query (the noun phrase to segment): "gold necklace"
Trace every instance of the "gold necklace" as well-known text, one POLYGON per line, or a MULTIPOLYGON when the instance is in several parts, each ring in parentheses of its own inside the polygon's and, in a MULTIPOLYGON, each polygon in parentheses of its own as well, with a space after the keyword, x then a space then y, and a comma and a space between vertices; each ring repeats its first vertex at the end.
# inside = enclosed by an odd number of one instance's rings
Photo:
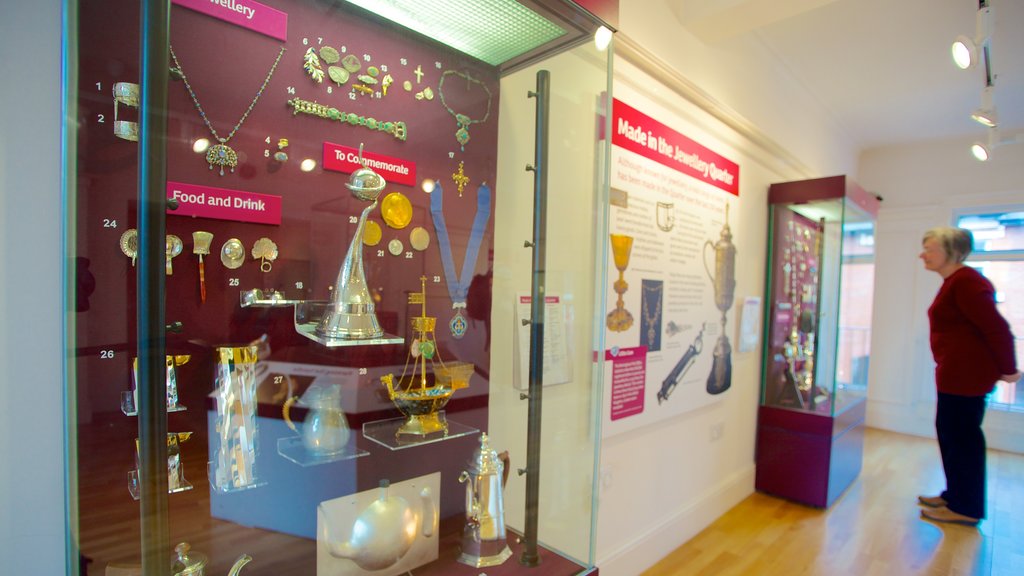
POLYGON ((214 137, 219 143, 208 148, 206 158, 211 171, 215 165, 220 166, 220 175, 224 176, 224 167, 228 166, 232 173, 237 165, 237 153, 226 144, 234 135, 244 122, 262 95, 286 49, 282 46, 279 53, 261 86, 250 104, 239 120, 225 138, 220 137, 208 118, 187 78, 182 67, 175 54, 173 47, 170 47, 170 54, 174 62, 175 67, 172 71, 176 72, 182 80, 201 118, 214 137))
POLYGON ((473 124, 487 122, 491 109, 492 93, 484 82, 471 76, 467 73, 462 73, 452 70, 448 70, 443 73, 439 82, 438 93, 442 104, 447 111, 456 119, 458 127, 456 134, 456 139, 460 144, 460 149, 464 152, 464 147, 470 139, 469 130, 469 126, 473 124), (443 89, 445 79, 451 75, 457 76, 463 78, 467 81, 467 91, 470 83, 481 85, 487 96, 487 106, 485 114, 482 119, 473 119, 466 115, 459 113, 454 110, 447 104, 443 89))

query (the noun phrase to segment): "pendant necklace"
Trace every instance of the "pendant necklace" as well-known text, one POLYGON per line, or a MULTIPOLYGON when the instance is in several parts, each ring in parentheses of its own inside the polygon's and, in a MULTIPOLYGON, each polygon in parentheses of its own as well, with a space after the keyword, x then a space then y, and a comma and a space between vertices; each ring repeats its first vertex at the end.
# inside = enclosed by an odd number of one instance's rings
POLYGON ((448 232, 443 212, 443 192, 441 186, 437 185, 431 194, 430 211, 434 225, 449 294, 455 313, 448 324, 453 338, 461 339, 467 331, 468 324, 463 314, 479 251, 490 216, 491 200, 491 189, 484 183, 477 189, 477 206, 461 269, 457 276, 448 232))
POLYGON ((646 335, 648 348, 653 349, 658 332, 657 325, 660 319, 662 307, 662 299, 663 285, 660 281, 656 284, 647 284, 646 279, 643 286, 644 292, 644 298, 642 308, 642 313, 647 329, 646 335), (652 299, 654 302, 652 306, 652 299))
POLYGON ((212 146, 207 150, 206 159, 211 170, 216 166, 220 166, 220 175, 224 176, 224 167, 227 166, 233 173, 238 162, 237 153, 227 144, 244 122, 262 95, 285 51, 282 45, 279 53, 257 93, 242 116, 226 137, 222 138, 211 124, 185 74, 183 69, 174 52, 173 47, 170 47, 170 54, 176 67, 171 72, 176 72, 183 82, 201 118, 218 143, 212 146))
POLYGON ((482 81, 471 76, 467 73, 462 73, 452 70, 443 72, 437 89, 442 104, 447 111, 455 118, 458 126, 455 136, 460 145, 460 150, 463 151, 465 146, 470 139, 469 130, 470 125, 478 123, 482 123, 488 120, 491 109, 492 94, 486 84, 482 81), (476 84, 482 87, 487 96, 487 107, 484 116, 480 119, 474 119, 464 114, 458 113, 449 106, 446 101, 444 91, 444 84, 447 77, 452 75, 464 78, 467 82, 467 92, 471 83, 476 84))

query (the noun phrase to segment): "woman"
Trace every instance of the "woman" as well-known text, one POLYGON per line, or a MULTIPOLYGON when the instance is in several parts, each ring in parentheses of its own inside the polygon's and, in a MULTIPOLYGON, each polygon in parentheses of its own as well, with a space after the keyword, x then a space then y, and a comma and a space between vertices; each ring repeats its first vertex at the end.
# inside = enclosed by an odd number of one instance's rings
POLYGON ((923 505, 922 516, 935 521, 975 525, 985 516, 986 446, 982 425, 987 397, 998 380, 1014 383, 1022 377, 1016 366, 1013 337, 1007 322, 996 310, 993 285, 976 270, 962 264, 972 250, 972 237, 969 231, 957 228, 933 228, 924 234, 920 256, 926 269, 942 275, 943 283, 928 311, 930 326, 930 342, 936 365, 935 375, 938 397, 935 425, 947 486, 939 496, 918 496, 919 504, 923 505))

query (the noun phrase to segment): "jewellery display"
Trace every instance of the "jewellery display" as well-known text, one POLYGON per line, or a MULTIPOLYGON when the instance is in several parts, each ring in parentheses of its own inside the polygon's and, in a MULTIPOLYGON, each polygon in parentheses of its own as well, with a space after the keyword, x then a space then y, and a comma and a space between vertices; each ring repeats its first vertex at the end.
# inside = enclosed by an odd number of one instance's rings
POLYGON ((662 385, 656 396, 659 404, 668 399, 672 392, 692 365, 702 350, 702 336, 707 323, 701 325, 701 328, 697 335, 684 354, 669 373, 663 381, 662 385))
POLYGON ((256 345, 237 347, 216 347, 217 360, 214 395, 216 400, 215 424, 210 431, 216 430, 218 438, 217 447, 211 454, 210 482, 214 489, 224 492, 255 487, 257 482, 256 471, 257 441, 257 399, 256 395, 257 381, 255 368, 258 360, 258 349, 256 345))
POLYGON ((119 104, 134 108, 138 108, 140 100, 139 97, 140 86, 138 84, 126 82, 118 82, 113 84, 112 91, 114 100, 113 129, 115 136, 130 141, 138 141, 138 135, 139 127, 137 122, 118 120, 119 104))
POLYGON ((423 73, 421 65, 417 65, 416 70, 415 68, 414 73, 416 76, 416 80, 417 84, 421 83, 424 73, 423 73))
POLYGON ((171 234, 167 234, 165 241, 165 271, 167 275, 173 275, 172 259, 180 254, 183 249, 183 244, 181 240, 178 236, 171 234))
POLYGON ((133 228, 129 228, 120 236, 119 244, 121 251, 132 260, 132 266, 134 267, 137 258, 138 250, 138 237, 137 230, 133 228))
POLYGON ((373 75, 366 74, 364 75, 360 75, 357 77, 360 82, 367 85, 376 85, 378 82, 373 75))
POLYGON ((320 58, 327 64, 334 64, 340 61, 340 53, 334 48, 330 46, 322 46, 319 52, 320 58))
POLYGON ((408 303, 421 305, 421 315, 412 318, 411 326, 415 336, 400 377, 396 380, 393 374, 387 374, 381 377, 381 381, 387 389, 389 397, 395 405, 406 417, 405 423, 397 430, 396 435, 426 436, 438 432, 447 432, 448 425, 441 411, 457 390, 468 387, 474 368, 473 364, 462 362, 445 363, 437 351, 435 340, 436 317, 426 316, 426 276, 421 279, 421 291, 409 294, 408 303), (431 372, 434 376, 434 383, 428 383, 428 376, 431 372), (418 353, 414 356, 412 348, 416 348, 418 353))
POLYGON ((220 251, 220 258, 223 265, 229 269, 237 269, 243 265, 245 258, 245 249, 241 241, 236 238, 232 238, 225 242, 220 251))
POLYGON ((450 330, 453 337, 460 339, 465 335, 468 325, 463 315, 470 285, 475 271, 478 254, 490 216, 491 204, 491 189, 484 183, 477 188, 477 206, 463 262, 460 271, 456 271, 451 245, 443 211, 443 190, 438 184, 431 194, 430 208, 440 252, 448 290, 455 313, 449 323, 450 330))
POLYGON ((411 203, 407 197, 399 192, 392 192, 385 196, 381 203, 381 212, 384 222, 390 227, 396 229, 404 229, 412 220, 413 212, 411 203))
POLYGON ((671 231, 674 227, 675 218, 674 213, 674 204, 662 202, 658 201, 656 205, 656 219, 658 227, 661 230, 667 232, 671 231))
POLYGON ((423 100, 432 101, 434 97, 434 92, 430 87, 426 87, 421 91, 415 94, 415 98, 418 100, 423 100))
POLYGON ((169 51, 174 62, 176 72, 183 82, 201 118, 208 129, 218 142, 207 150, 206 158, 211 170, 215 165, 220 167, 220 175, 224 176, 224 166, 229 167, 232 173, 237 165, 237 153, 227 144, 245 121, 265 90, 285 51, 283 45, 264 81, 246 110, 226 137, 221 138, 205 113, 194 90, 189 83, 186 75, 172 47, 169 51))
POLYGON ((379 121, 373 118, 363 117, 353 113, 347 113, 340 111, 336 108, 320 104, 314 101, 308 101, 297 98, 287 100, 287 104, 293 108, 293 115, 300 113, 307 114, 330 120, 334 120, 354 126, 362 126, 372 130, 381 131, 390 134, 400 141, 405 141, 407 137, 407 130, 405 122, 387 122, 379 121))
POLYGON ((374 90, 370 87, 365 85, 359 84, 355 84, 352 88, 357 91, 364 95, 369 95, 373 94, 374 90))
POLYGON ((314 48, 310 47, 303 56, 303 68, 310 77, 313 80, 318 83, 323 83, 324 72, 321 67, 319 59, 314 48))
POLYGON ((465 185, 469 183, 470 179, 464 172, 464 162, 460 160, 458 171, 452 174, 452 179, 456 184, 459 197, 462 197, 465 185))
POLYGON ((624 273, 628 266, 634 238, 630 236, 618 234, 610 234, 610 239, 615 267, 619 272, 619 278, 614 282, 613 287, 618 296, 615 309, 606 315, 606 327, 613 332, 623 332, 629 329, 633 323, 633 315, 625 309, 623 296, 628 289, 628 284, 624 278, 624 273))
POLYGON ((367 74, 375 79, 380 73, 379 69, 375 66, 369 66, 367 69, 367 74))
POLYGON ((284 151, 289 145, 289 140, 285 138, 282 138, 278 140, 277 146, 278 150, 274 155, 274 159, 279 162, 284 162, 288 160, 288 154, 284 151))
POLYGON ((646 346, 649 352, 660 351, 660 331, 664 283, 661 281, 644 279, 642 284, 641 321, 640 334, 641 338, 640 345, 646 346))
POLYGON ((369 214, 377 205, 377 199, 386 185, 386 181, 363 162, 363 147, 361 143, 359 150, 359 160, 363 167, 352 173, 346 186, 357 199, 371 202, 362 212, 338 275, 329 308, 317 323, 316 334, 324 338, 339 339, 370 339, 380 337, 383 333, 375 314, 375 304, 368 290, 364 272, 362 247, 365 223, 369 214))
POLYGON ((255 242, 251 251, 252 257, 260 260, 260 268, 262 272, 266 273, 271 271, 272 267, 272 262, 278 258, 278 248, 276 244, 268 238, 264 237, 259 239, 255 242))
POLYGON ((452 70, 443 71, 438 87, 438 91, 442 105, 456 120, 458 127, 456 134, 456 139, 460 145, 460 149, 464 152, 465 145, 470 141, 469 127, 474 124, 482 123, 488 121, 491 108, 492 95, 490 90, 484 82, 471 76, 467 73, 463 73, 452 70), (474 119, 464 114, 455 111, 452 107, 447 104, 444 91, 444 86, 445 80, 450 76, 455 76, 466 79, 468 92, 471 83, 478 85, 483 89, 487 96, 487 100, 486 111, 481 119, 474 119))
POLYGON ((382 240, 382 230, 379 224, 372 220, 367 220, 365 226, 362 239, 364 244, 367 246, 375 246, 382 240))
POLYGON ((430 236, 428 232, 425 228, 417 226, 410 231, 409 240, 411 246, 414 250, 422 252, 428 248, 430 243, 430 236))
POLYGON ((389 241, 388 246, 388 250, 391 255, 396 256, 400 256, 404 250, 404 246, 401 240, 396 238, 389 241))
POLYGON ((198 263, 199 273, 201 302, 205 303, 206 299, 205 266, 203 256, 208 255, 213 237, 212 233, 204 231, 196 231, 192 233, 193 239, 193 254, 199 256, 199 265, 198 263))
POLYGON ((704 244, 704 267, 713 286, 716 307, 721 311, 721 322, 722 330, 714 348, 712 370, 708 377, 706 389, 709 394, 718 394, 727 390, 731 385, 731 348, 726 332, 726 314, 733 304, 736 283, 735 272, 736 249, 732 242, 732 234, 728 223, 729 205, 726 203, 725 220, 719 239, 715 244, 708 240, 704 244), (715 253, 715 274, 713 275, 708 267, 706 256, 709 246, 715 253))
POLYGON ((350 73, 354 73, 358 72, 362 68, 362 64, 358 57, 353 54, 348 54, 341 59, 341 63, 345 70, 350 73))
POLYGON ((386 96, 390 86, 394 81, 393 77, 389 74, 387 74, 381 79, 382 92, 383 96, 386 96))
POLYGON ((350 79, 350 73, 342 67, 334 66, 329 66, 327 72, 328 77, 339 86, 343 85, 350 79))

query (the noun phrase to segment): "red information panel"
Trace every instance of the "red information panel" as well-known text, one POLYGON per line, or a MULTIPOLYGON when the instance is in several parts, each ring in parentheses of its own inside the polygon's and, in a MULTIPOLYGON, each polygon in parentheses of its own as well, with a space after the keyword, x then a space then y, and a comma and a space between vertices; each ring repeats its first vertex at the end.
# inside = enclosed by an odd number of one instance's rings
POLYGON ((174 210, 168 209, 168 214, 225 220, 279 225, 281 221, 281 197, 278 196, 168 181, 167 186, 167 198, 178 200, 178 208, 174 210))
POLYGON ((403 159, 378 154, 362 152, 362 164, 360 160, 360 151, 356 148, 341 145, 325 141, 323 148, 323 169, 346 173, 351 173, 365 165, 381 175, 386 182, 411 186, 416 186, 416 167, 415 162, 403 159))
POLYGON ((252 0, 172 0, 173 3, 251 30, 285 41, 287 41, 288 14, 252 0))
POLYGON ((737 196, 739 192, 739 165, 727 159, 680 133, 614 98, 613 109, 612 143, 618 146, 681 172, 737 196))
POLYGON ((612 364, 611 390, 611 413, 610 417, 612 421, 642 413, 644 409, 644 395, 646 376, 646 347, 635 347, 631 348, 615 348, 606 351, 606 360, 612 364))

